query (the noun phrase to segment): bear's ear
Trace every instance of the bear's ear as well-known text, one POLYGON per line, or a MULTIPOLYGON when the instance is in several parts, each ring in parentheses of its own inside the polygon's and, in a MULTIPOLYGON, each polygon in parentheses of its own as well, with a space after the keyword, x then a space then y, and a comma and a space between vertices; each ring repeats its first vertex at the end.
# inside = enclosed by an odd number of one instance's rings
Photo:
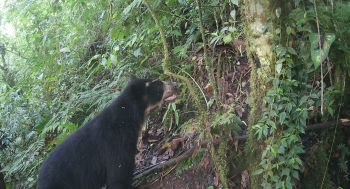
POLYGON ((138 79, 135 75, 131 75, 129 78, 129 83, 131 83, 133 81, 138 79))

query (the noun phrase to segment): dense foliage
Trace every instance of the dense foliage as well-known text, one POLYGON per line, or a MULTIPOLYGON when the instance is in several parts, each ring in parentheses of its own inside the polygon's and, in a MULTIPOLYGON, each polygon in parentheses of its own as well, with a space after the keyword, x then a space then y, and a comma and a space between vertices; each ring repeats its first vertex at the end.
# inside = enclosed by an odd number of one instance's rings
MULTIPOLYGON (((90 0, 76 1, 52 0, 53 1, 40 0, 38 1, 9 1, 1 2, 1 7, 4 14, 0 17, 2 26, 8 29, 0 33, 0 39, 2 58, 2 72, 0 105, 1 109, 0 131, 1 149, 0 158, 7 181, 20 187, 29 188, 34 186, 37 176, 38 167, 53 147, 102 109, 115 97, 125 84, 129 75, 134 73, 141 77, 150 76, 159 76, 161 72, 162 51, 163 47, 157 29, 151 16, 141 0, 127 1, 90 0)), ((188 1, 152 1, 150 5, 154 8, 172 50, 171 54, 176 63, 172 63, 171 69, 184 74, 191 73, 193 68, 192 64, 187 64, 190 50, 200 48, 202 39, 197 22, 198 15, 196 2, 188 1)), ((230 11, 236 1, 228 2, 212 1, 206 9, 203 18, 206 27, 216 23, 216 28, 208 28, 213 35, 211 42, 217 44, 228 43, 233 40, 234 36, 230 31, 234 29, 233 24, 235 13, 230 11)), ((171 105, 166 116, 174 116, 176 125, 179 121, 175 105, 171 105)))
MULTIPOLYGON (((229 169, 233 163, 228 157, 232 147, 228 145, 233 135, 243 131, 239 124, 244 110, 240 105, 251 100, 243 94, 236 98, 229 90, 242 93, 245 83, 233 84, 235 74, 228 75, 228 68, 235 69, 245 57, 249 48, 244 45, 245 38, 252 37, 244 34, 245 23, 250 18, 241 18, 245 3, 235 0, 156 0, 152 1, 134 0, 7 0, 0 2, 0 41, 0 165, 8 186, 20 188, 34 188, 36 180, 38 168, 49 152, 67 136, 88 121, 115 98, 126 83, 131 73, 143 77, 165 77, 163 62, 165 45, 170 49, 169 70, 188 79, 196 87, 195 96, 189 91, 186 81, 181 84, 182 90, 179 98, 181 111, 174 103, 165 108, 162 122, 169 128, 185 128, 186 124, 194 127, 200 138, 212 142, 216 139, 222 140, 218 147, 208 146, 222 187, 227 189, 229 169), (183 111, 199 113, 201 108, 193 102, 200 102, 204 111, 203 117, 181 117, 183 111), (161 40, 161 28, 166 38, 161 40), (224 49, 222 54, 216 49, 224 49), (227 89, 234 86, 238 89, 227 89)), ((340 118, 342 105, 348 103, 350 67, 350 3, 346 1, 304 1, 294 0, 274 9, 276 17, 272 43, 273 59, 273 73, 269 78, 267 94, 262 94, 265 103, 260 116, 257 123, 248 123, 249 131, 263 148, 254 172, 249 173, 251 177, 262 176, 262 182, 258 185, 267 188, 294 188, 302 181, 306 148, 302 138, 306 134, 307 124, 340 118)), ((339 166, 345 179, 349 179, 349 148, 342 140, 334 148, 340 156, 339 166)), ((314 154, 321 154, 327 168, 330 157, 321 149, 314 154)), ((319 139, 330 144, 336 133, 319 139)), ((200 162, 197 156, 187 162, 200 162)), ((200 158, 204 156, 200 150, 200 158)))
MULTIPOLYGON (((300 181, 303 168, 302 155, 305 151, 301 136, 306 133, 307 123, 311 123, 316 120, 339 119, 341 106, 346 101, 345 97, 350 93, 344 84, 349 76, 350 51, 349 46, 350 28, 346 25, 350 20, 349 10, 350 3, 337 2, 335 6, 325 3, 308 2, 302 5, 297 1, 293 4, 281 5, 283 15, 279 15, 285 22, 277 25, 274 38, 274 51, 276 58, 274 69, 275 74, 271 80, 272 86, 266 96, 266 106, 259 122, 252 128, 259 140, 264 139, 265 146, 259 167, 254 174, 258 175, 263 173, 263 181, 261 185, 265 188, 293 188, 300 181), (340 72, 334 71, 338 69, 344 70, 340 72), (340 102, 340 106, 334 102, 340 102)), ((319 188, 325 183, 323 179, 319 188)), ((343 174, 348 175, 346 170, 343 174)))

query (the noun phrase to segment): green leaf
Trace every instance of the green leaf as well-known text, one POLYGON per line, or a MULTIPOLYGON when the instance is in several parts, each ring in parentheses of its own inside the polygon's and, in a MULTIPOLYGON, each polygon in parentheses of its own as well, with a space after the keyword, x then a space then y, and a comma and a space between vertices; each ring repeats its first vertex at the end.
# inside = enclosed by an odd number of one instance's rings
POLYGON ((236 20, 236 10, 234 9, 230 12, 230 16, 235 20, 236 20))
MULTIPOLYGON (((299 165, 302 165, 302 162, 300 158, 297 158, 296 161, 299 165)), ((304 151, 304 150, 303 149, 303 151, 304 151)))
POLYGON ((290 113, 293 107, 292 103, 287 103, 286 107, 286 111, 289 113, 290 113))
POLYGON ((292 29, 289 25, 286 29, 287 34, 289 35, 295 33, 293 27, 292 29))
POLYGON ((169 104, 166 111, 163 116, 162 120, 163 124, 165 120, 166 119, 168 114, 171 107, 171 105, 169 104))
POLYGON ((188 46, 185 44, 186 45, 182 45, 174 47, 175 48, 171 51, 175 52, 173 53, 180 57, 186 57, 187 55, 186 56, 188 46))
POLYGON ((179 114, 176 110, 175 112, 175 121, 176 125, 179 125, 179 114))
POLYGON ((65 47, 59 50, 61 51, 59 52, 63 53, 67 53, 71 52, 69 48, 70 47, 65 47))
POLYGON ((277 149, 276 151, 275 146, 271 146, 270 151, 274 157, 275 156, 277 155, 277 149))
MULTIPOLYGON (((319 47, 320 42, 319 39, 320 38, 318 34, 317 33, 313 33, 311 34, 310 34, 309 38, 311 45, 311 57, 315 68, 318 68, 321 64, 327 57, 332 43, 334 42, 335 38, 335 34, 331 33, 332 34, 325 34, 324 37, 323 44, 321 41, 322 47, 319 47)), ((322 40, 322 35, 321 38, 322 40)))
POLYGON ((101 63, 101 65, 106 66, 107 60, 105 57, 103 57, 101 63))
POLYGON ((137 49, 133 52, 133 53, 135 57, 139 57, 141 54, 142 56, 141 49, 139 48, 137 49))
POLYGON ((207 104, 208 109, 209 108, 213 105, 214 101, 214 99, 210 99, 207 104))
POLYGON ((279 123, 282 124, 283 124, 286 118, 286 112, 283 112, 279 114, 279 123))
POLYGON ((254 171, 253 174, 253 175, 257 175, 261 174, 264 170, 262 169, 258 169, 254 171))
MULTIPOLYGON (((184 5, 188 2, 185 0, 178 0, 179 4, 184 5)), ((208 189, 209 189, 209 188, 208 187, 208 189)))
POLYGON ((283 64, 282 63, 286 61, 284 60, 286 59, 283 58, 279 59, 276 63, 275 69, 278 74, 280 74, 282 69, 283 64))
POLYGON ((173 30, 172 33, 174 36, 178 37, 182 36, 182 35, 181 31, 177 30, 173 30))
POLYGON ((223 39, 223 40, 225 44, 230 43, 233 39, 231 35, 232 34, 230 34, 226 35, 223 39))
POLYGON ((302 96, 302 97, 299 102, 299 106, 301 106, 307 101, 308 97, 309 96, 302 96))
POLYGON ((284 154, 285 152, 285 147, 283 145, 279 147, 278 152, 280 154, 284 154))
POLYGON ((275 122, 271 120, 267 120, 267 126, 268 124, 271 128, 276 129, 277 129, 275 122))
POLYGON ((123 11, 123 15, 127 18, 128 17, 130 12, 133 8, 138 7, 141 3, 143 1, 139 0, 135 0, 129 4, 123 11))
POLYGON ((102 56, 100 54, 96 54, 98 55, 94 55, 91 59, 90 57, 90 60, 87 62, 90 63, 94 60, 98 59, 102 56))
POLYGON ((230 0, 231 3, 238 6, 239 2, 238 0, 230 0))
POLYGON ((176 104, 175 103, 171 103, 172 110, 175 112, 176 112, 176 104))
POLYGON ((283 168, 282 171, 282 175, 288 176, 290 173, 290 169, 288 168, 283 168))
POLYGON ((117 56, 112 54, 111 54, 109 59, 112 65, 113 64, 117 64, 118 62, 117 56))
POLYGON ((287 51, 285 47, 280 47, 282 46, 278 45, 275 47, 275 49, 277 56, 277 57, 281 57, 285 55, 287 51))
POLYGON ((288 52, 293 55, 297 55, 297 53, 293 48, 289 47, 287 47, 288 52))
POLYGON ((299 175, 298 171, 292 171, 292 174, 293 178, 297 179, 297 180, 301 179, 299 177, 299 175))
POLYGON ((116 40, 120 40, 124 39, 124 38, 127 34, 127 32, 125 28, 122 29, 118 27, 113 27, 115 28, 111 28, 113 29, 109 32, 111 39, 116 40))
POLYGON ((328 106, 330 107, 327 107, 327 110, 328 112, 331 116, 332 118, 334 115, 334 109, 333 111, 332 107, 328 106))
POLYGON ((259 140, 260 139, 262 138, 262 130, 263 132, 261 125, 257 124, 255 125, 253 125, 253 129, 257 131, 255 131, 255 134, 259 140))

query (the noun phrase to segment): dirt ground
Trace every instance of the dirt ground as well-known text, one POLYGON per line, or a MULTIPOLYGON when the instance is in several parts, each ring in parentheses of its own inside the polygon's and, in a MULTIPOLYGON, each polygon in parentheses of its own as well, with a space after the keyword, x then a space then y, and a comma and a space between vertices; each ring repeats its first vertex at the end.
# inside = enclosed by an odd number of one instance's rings
POLYGON ((211 168, 204 168, 204 166, 197 166, 186 171, 181 174, 177 175, 175 171, 171 171, 169 174, 163 173, 165 175, 160 175, 155 181, 144 186, 139 188, 140 189, 195 189, 206 189, 214 183, 215 176, 211 168))

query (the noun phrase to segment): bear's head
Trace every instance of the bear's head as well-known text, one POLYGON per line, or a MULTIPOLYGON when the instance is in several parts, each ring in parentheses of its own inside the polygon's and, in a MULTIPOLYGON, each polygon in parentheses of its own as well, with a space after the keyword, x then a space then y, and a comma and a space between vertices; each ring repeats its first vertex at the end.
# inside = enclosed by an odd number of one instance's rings
POLYGON ((145 107, 145 111, 146 115, 153 110, 157 109, 157 108, 161 107, 162 104, 166 102, 170 102, 176 99, 176 95, 178 91, 178 87, 177 83, 173 82, 166 81, 162 81, 158 79, 150 80, 152 79, 140 79, 133 76, 134 77, 131 77, 127 88, 132 91, 133 98, 138 101, 142 103, 145 107))

